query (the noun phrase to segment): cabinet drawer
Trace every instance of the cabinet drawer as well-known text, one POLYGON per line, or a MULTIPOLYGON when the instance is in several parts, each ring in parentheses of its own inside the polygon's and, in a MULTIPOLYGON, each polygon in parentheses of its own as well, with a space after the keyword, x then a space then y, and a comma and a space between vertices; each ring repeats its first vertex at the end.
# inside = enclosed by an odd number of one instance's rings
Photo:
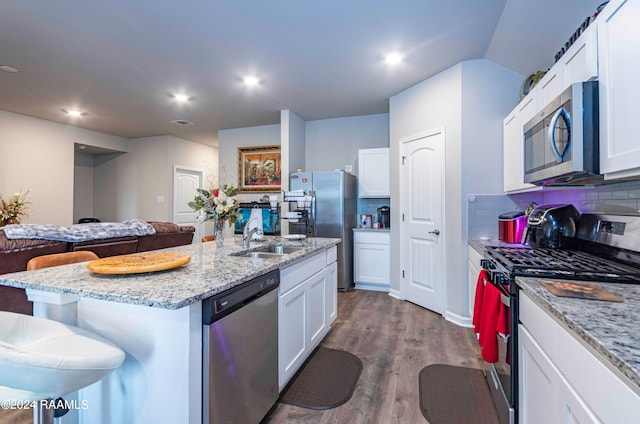
POLYGON ((468 252, 468 259, 478 270, 482 269, 480 262, 482 258, 482 254, 476 251, 473 247, 469 246, 468 252))
POLYGON ((321 271, 326 267, 326 254, 322 252, 300 262, 294 264, 281 270, 280 294, 283 294, 294 287, 301 282, 321 271))
POLYGON ((388 232, 359 231, 356 231, 354 235, 354 243, 384 244, 390 244, 390 233, 388 232))
POLYGON ((326 264, 327 266, 331 264, 332 263, 337 261, 337 247, 335 246, 326 250, 326 264))

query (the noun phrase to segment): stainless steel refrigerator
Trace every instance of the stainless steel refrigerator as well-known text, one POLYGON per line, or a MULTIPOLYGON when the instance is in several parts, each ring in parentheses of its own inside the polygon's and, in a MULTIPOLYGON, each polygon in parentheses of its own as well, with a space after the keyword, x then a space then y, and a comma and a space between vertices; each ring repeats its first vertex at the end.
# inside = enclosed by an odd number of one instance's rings
MULTIPOLYGON (((357 200, 356 183, 356 176, 342 171, 329 172, 295 173, 290 174, 290 191, 302 190, 315 193, 310 212, 311 216, 312 234, 317 237, 341 238, 343 242, 337 245, 338 285, 338 290, 345 291, 353 288, 353 229, 356 225, 357 200)), ((291 233, 301 233, 301 226, 293 224, 289 226, 291 233)))

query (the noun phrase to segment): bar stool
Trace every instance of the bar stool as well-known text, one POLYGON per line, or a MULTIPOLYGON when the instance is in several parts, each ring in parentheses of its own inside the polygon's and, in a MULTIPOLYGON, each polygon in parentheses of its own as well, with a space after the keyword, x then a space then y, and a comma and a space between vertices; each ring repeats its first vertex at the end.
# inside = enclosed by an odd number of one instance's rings
POLYGON ((67 252, 38 256, 31 259, 27 262, 27 270, 33 270, 68 264, 87 261, 95 260, 100 258, 92 251, 76 251, 74 252, 67 252))
MULTIPOLYGON (((38 401, 49 399, 56 399, 90 385, 98 381, 122 365, 126 354, 118 347, 98 335, 83 329, 54 321, 21 314, 0 311, 0 399, 18 402, 38 401)), ((34 423, 53 423, 53 410, 46 410, 39 401, 40 406, 34 413, 34 423)))
POLYGON ((207 235, 203 237, 202 236, 201 242, 205 242, 214 241, 215 239, 215 235, 207 235))

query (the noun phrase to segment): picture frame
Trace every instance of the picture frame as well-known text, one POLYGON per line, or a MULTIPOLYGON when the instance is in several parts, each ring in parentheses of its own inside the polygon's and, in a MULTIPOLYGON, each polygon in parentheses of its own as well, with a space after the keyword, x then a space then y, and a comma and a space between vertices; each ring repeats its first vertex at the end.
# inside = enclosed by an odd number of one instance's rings
POLYGON ((255 146, 253 147, 238 147, 238 186, 241 192, 281 192, 281 153, 280 146, 255 146))

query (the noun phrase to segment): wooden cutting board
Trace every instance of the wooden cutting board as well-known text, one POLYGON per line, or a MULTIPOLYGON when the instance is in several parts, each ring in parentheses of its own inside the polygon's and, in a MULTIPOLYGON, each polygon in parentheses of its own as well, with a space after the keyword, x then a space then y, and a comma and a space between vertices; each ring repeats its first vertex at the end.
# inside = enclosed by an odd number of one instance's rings
POLYGON ((542 285, 553 294, 557 296, 595 300, 599 300, 617 302, 623 302, 624 300, 620 297, 609 292, 594 284, 582 283, 576 283, 560 281, 553 281, 539 280, 540 284, 542 285))
POLYGON ((179 267, 189 262, 191 257, 187 254, 168 252, 146 252, 108 257, 92 261, 87 264, 87 268, 94 273, 103 274, 132 274, 143 273, 167 270, 179 267))

